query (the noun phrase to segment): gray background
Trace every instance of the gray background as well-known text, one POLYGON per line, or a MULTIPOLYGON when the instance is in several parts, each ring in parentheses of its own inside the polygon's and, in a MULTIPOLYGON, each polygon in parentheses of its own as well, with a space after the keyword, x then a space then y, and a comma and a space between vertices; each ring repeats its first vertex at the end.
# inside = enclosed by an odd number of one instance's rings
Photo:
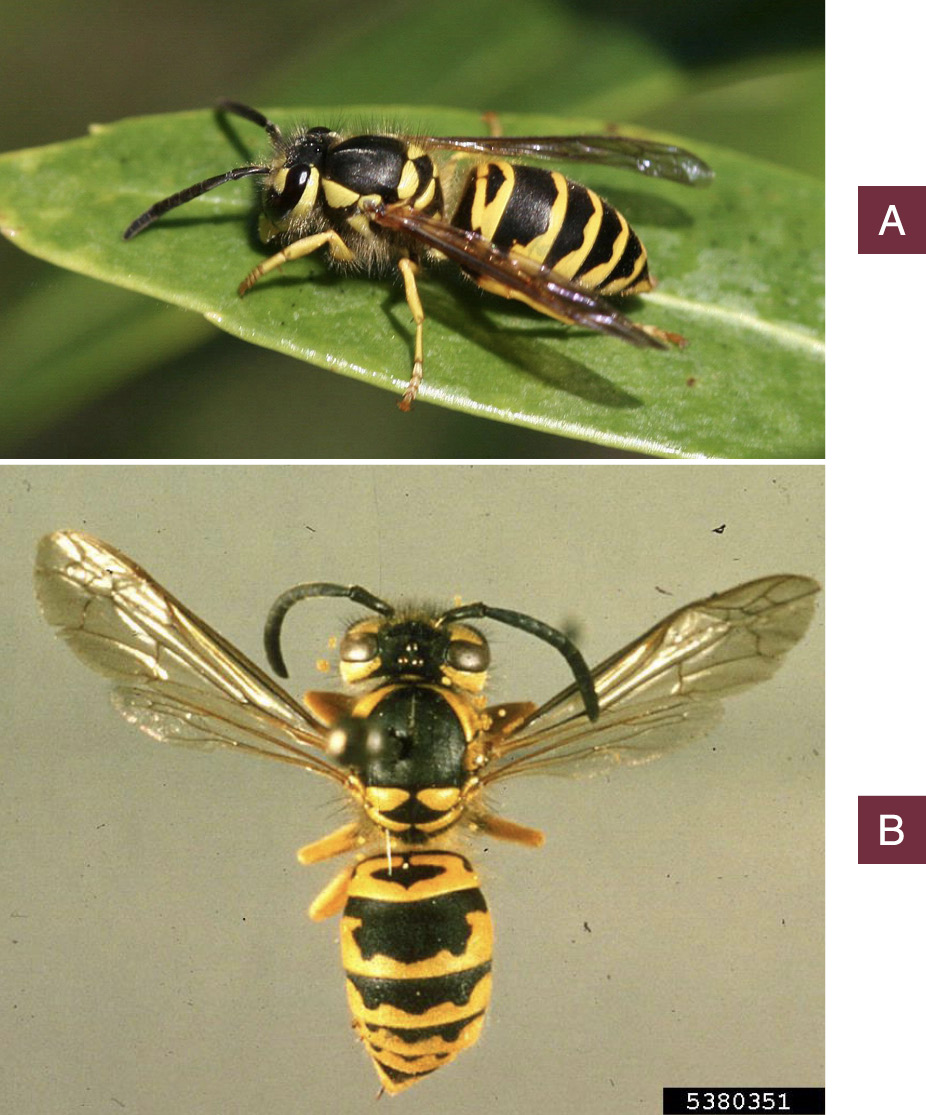
MULTIPOLYGON (((2 1112, 276 1113, 376 1111, 374 1071, 349 1029, 334 921, 314 926, 302 912, 333 871, 298 866, 293 851, 345 820, 337 788, 280 764, 173 749, 136 733, 108 708, 104 682, 56 645, 33 605, 30 570, 37 537, 62 526, 92 531, 125 551, 258 662, 265 610, 279 591, 305 578, 355 581, 386 597, 479 598, 570 627, 593 663, 687 601, 768 572, 823 573, 823 471, 821 466, 571 466, 7 468, 0 471, 4 531, 0 573, 7 618, 1 651, 7 706, 3 747, 4 1003, 0 1035, 9 1074, 0 1096, 2 1112)), ((478 1046, 395 1101, 406 1112, 656 1112, 662 1085, 822 1083, 823 901, 822 620, 771 682, 730 701, 723 725, 709 738, 650 766, 590 779, 532 777, 502 785, 493 797, 503 815, 547 831, 541 852, 494 844, 473 850, 496 923, 496 982, 488 1026, 478 1046)), ((566 667, 549 647, 489 624, 497 699, 542 699, 567 682, 566 667)), ((284 644, 296 692, 320 684, 312 664, 352 609, 328 602, 304 605, 288 619, 284 644)))

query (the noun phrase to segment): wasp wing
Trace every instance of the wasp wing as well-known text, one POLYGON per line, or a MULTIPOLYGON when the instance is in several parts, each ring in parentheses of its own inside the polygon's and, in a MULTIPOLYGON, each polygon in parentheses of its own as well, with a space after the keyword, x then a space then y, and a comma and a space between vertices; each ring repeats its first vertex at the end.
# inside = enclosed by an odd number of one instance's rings
POLYGON ((36 592, 44 616, 82 661, 114 682, 113 704, 127 719, 155 738, 207 749, 228 745, 305 767, 344 781, 346 774, 323 759, 325 729, 289 695, 227 641, 189 611, 141 568, 107 544, 81 532, 60 531, 43 538, 39 545, 35 573, 36 592))
MULTIPOLYGON (((403 232, 455 262, 474 277, 493 280, 548 314, 567 322, 620 338, 639 347, 665 348, 664 344, 645 327, 634 323, 603 297, 556 274, 545 266, 518 254, 501 250, 488 239, 473 231, 460 229, 442 220, 427 216, 406 205, 377 205, 366 211, 370 219, 385 228, 403 232)), ((675 335, 664 334, 668 338, 681 343, 675 335)))
POLYGON ((576 161, 591 164, 605 164, 690 186, 701 187, 709 185, 715 175, 712 169, 697 156, 680 147, 651 140, 619 135, 589 135, 514 137, 428 137, 427 145, 471 154, 556 161, 576 161))
POLYGON ((628 763, 644 762, 700 736, 720 718, 722 698, 772 675, 786 651, 802 637, 812 616, 819 585, 808 577, 780 574, 752 581, 682 608, 591 671, 602 714, 595 723, 589 722, 575 684, 567 688, 520 723, 508 734, 493 739, 484 783, 529 770, 545 770, 596 758, 628 763))

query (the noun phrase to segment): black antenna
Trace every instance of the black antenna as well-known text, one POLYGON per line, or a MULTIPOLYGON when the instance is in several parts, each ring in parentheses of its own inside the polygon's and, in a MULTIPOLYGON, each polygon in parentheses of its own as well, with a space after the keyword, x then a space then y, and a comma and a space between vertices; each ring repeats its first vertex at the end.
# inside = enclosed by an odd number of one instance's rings
POLYGON ((265 129, 275 146, 280 146, 283 141, 282 133, 277 125, 269 120, 263 113, 251 107, 232 100, 224 99, 219 101, 217 106, 220 110, 234 113, 265 129))
POLYGON ((280 595, 271 606, 264 628, 264 646, 268 661, 277 675, 284 678, 289 677, 281 651, 281 628, 286 615, 292 606, 301 600, 311 597, 340 597, 347 598, 385 616, 392 616, 395 610, 392 606, 360 586, 349 586, 320 582, 298 584, 280 595))
POLYGON ((167 212, 225 183, 249 176, 264 175, 268 173, 270 168, 263 166, 249 166, 236 168, 225 173, 192 185, 158 202, 143 213, 130 224, 123 234, 123 240, 130 240, 167 212))
MULTIPOLYGON (((244 177, 269 174, 270 168, 266 166, 246 166, 237 168, 194 184, 156 203, 132 222, 123 234, 123 239, 130 240, 167 212, 221 185, 244 177)), ((278 126, 257 110, 234 101, 222 100, 218 106, 220 110, 234 113, 264 128, 268 134, 275 147, 279 148, 283 142, 282 134, 278 126)))
POLYGON ((570 666, 590 721, 597 721, 600 711, 598 699, 590 669, 581 653, 572 641, 560 631, 535 618, 519 612, 492 607, 480 602, 460 606, 443 613, 436 622, 441 625, 471 618, 488 618, 508 625, 532 635, 548 643, 560 652, 570 666))

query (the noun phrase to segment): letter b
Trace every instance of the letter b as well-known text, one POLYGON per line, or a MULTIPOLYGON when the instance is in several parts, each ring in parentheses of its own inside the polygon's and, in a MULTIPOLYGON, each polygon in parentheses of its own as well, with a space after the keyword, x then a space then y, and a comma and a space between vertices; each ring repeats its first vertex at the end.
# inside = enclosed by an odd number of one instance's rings
POLYGON ((904 840, 904 834, 902 830, 902 819, 899 815, 891 814, 880 814, 880 845, 898 845, 904 840), (893 822, 891 825, 887 822, 893 822))

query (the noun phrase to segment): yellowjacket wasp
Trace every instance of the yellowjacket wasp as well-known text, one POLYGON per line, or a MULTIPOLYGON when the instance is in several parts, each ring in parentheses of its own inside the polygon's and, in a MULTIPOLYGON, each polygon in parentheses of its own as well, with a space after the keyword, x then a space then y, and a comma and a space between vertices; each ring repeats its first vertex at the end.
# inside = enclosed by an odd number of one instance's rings
POLYGON ((154 204, 127 227, 123 238, 131 239, 165 213, 223 184, 245 177, 262 177, 259 232, 262 242, 283 247, 252 270, 238 288, 242 296, 268 271, 326 247, 333 263, 372 271, 396 264, 416 327, 413 370, 399 407, 409 410, 422 380, 424 311, 415 281, 421 261, 451 260, 482 288, 502 296, 519 299, 549 317, 618 337, 640 347, 664 348, 667 343, 684 344, 682 336, 631 321, 603 296, 646 292, 653 288, 644 247, 624 217, 598 194, 556 172, 520 164, 509 159, 557 160, 607 164, 693 186, 708 185, 714 174, 697 156, 675 146, 617 135, 510 137, 414 137, 384 134, 341 134, 324 127, 304 128, 287 137, 257 109, 225 100, 219 106, 265 128, 274 150, 268 162, 236 168, 188 187, 154 204))
POLYGON ((314 900, 308 913, 317 921, 341 912, 341 947, 353 1026, 371 1056, 385 1091, 397 1093, 449 1062, 478 1039, 490 1001, 493 929, 479 880, 455 837, 471 831, 536 848, 544 834, 493 814, 484 801, 484 789, 510 776, 577 765, 589 770, 647 762, 705 732, 719 718, 722 697, 770 676, 808 627, 819 586, 807 576, 766 576, 681 608, 593 669, 563 633, 522 613, 474 602, 447 610, 399 609, 357 586, 309 582, 282 593, 268 613, 264 643, 273 669, 286 677, 280 639, 283 621, 293 604, 308 598, 345 597, 373 613, 349 625, 340 643, 340 674, 349 692, 308 692, 301 704, 118 550, 81 532, 60 531, 40 541, 35 585, 44 616, 84 662, 114 681, 113 703, 125 718, 156 739, 208 749, 227 746, 324 775, 340 785, 356 805, 356 819, 299 850, 299 860, 307 865, 352 852, 355 857, 314 900), (530 701, 488 706, 484 693, 490 664, 489 643, 471 620, 502 622, 555 647, 573 672, 573 683, 539 707, 530 701))

